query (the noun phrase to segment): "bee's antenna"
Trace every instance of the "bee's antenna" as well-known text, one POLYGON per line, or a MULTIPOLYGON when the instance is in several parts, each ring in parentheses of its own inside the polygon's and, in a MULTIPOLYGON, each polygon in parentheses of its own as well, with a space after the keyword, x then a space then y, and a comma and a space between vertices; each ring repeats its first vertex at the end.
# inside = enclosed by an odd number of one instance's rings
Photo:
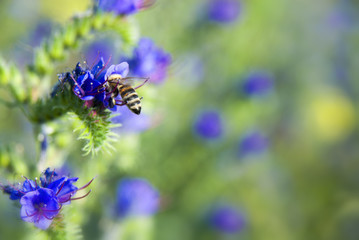
POLYGON ((144 85, 150 78, 148 78, 150 77, 146 78, 144 82, 138 86, 137 86, 133 89, 137 89, 144 85))

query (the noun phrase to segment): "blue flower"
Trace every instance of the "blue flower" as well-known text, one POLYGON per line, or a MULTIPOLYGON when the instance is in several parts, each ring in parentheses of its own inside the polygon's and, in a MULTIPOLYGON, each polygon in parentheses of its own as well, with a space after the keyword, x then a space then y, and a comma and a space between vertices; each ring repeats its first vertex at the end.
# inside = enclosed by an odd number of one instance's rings
POLYGON ((60 177, 55 171, 51 171, 48 167, 44 172, 40 178, 40 184, 37 183, 37 179, 34 181, 26 178, 25 181, 17 186, 8 185, 4 186, 0 185, 4 193, 9 194, 11 200, 20 200, 21 208, 21 218, 25 221, 34 223, 35 226, 41 229, 46 229, 51 225, 52 221, 59 213, 63 205, 70 204, 71 201, 86 197, 90 192, 81 197, 74 198, 74 196, 78 191, 83 189, 90 185, 93 179, 88 183, 79 189, 74 184, 79 178, 70 178, 66 176, 60 177))
POLYGON ((194 124, 194 132, 201 137, 205 139, 217 139, 222 136, 223 132, 223 125, 221 116, 219 112, 214 110, 208 110, 200 113, 197 118, 194 124))
POLYGON ((148 216, 152 215, 156 213, 159 207, 159 192, 147 181, 143 179, 135 178, 126 178, 122 179, 118 186, 117 191, 117 199, 116 204, 118 216, 122 218, 130 216, 148 216))
POLYGON ((38 187, 34 181, 32 180, 27 179, 21 184, 20 182, 17 186, 9 185, 4 185, 6 186, 0 185, 1 189, 2 187, 3 192, 9 195, 11 200, 17 200, 19 199, 28 192, 36 190, 38 187))
POLYGON ((162 49, 156 46, 152 40, 148 38, 142 38, 139 42, 137 47, 133 50, 133 54, 132 58, 125 59, 129 64, 131 68, 131 75, 138 77, 149 77, 151 82, 156 83, 161 83, 165 80, 167 73, 168 68, 171 62, 171 55, 167 53, 162 49))
POLYGON ((61 205, 57 198, 55 193, 52 189, 41 188, 27 193, 20 199, 20 204, 22 205, 21 210, 21 219, 27 222, 32 222, 37 227, 44 230, 48 228, 51 225, 52 221, 57 215, 61 209, 61 205))
POLYGON ((232 206, 228 205, 219 205, 221 206, 216 206, 211 212, 209 216, 209 222, 211 226, 212 227, 216 230, 225 233, 236 233, 240 231, 244 228, 245 224, 245 220, 244 216, 239 213, 237 209, 232 206))
POLYGON ((103 99, 105 94, 104 92, 100 92, 101 90, 100 88, 103 84, 103 82, 100 82, 94 78, 94 75, 89 71, 87 71, 84 75, 80 75, 78 79, 76 80, 76 84, 74 88, 74 93, 82 100, 86 101, 91 100, 95 98, 95 96, 101 99, 103 99))
POLYGON ((154 0, 103 0, 99 0, 98 3, 98 8, 106 12, 112 12, 118 15, 128 15, 136 13, 140 10, 146 8, 150 6, 154 3, 154 0))
POLYGON ((5 193, 9 195, 10 195, 10 199, 12 200, 16 200, 20 199, 23 195, 22 191, 20 191, 15 187, 8 185, 6 186, 1 186, 2 189, 4 193, 5 193))
POLYGON ((241 140, 240 139, 239 147, 238 152, 239 150, 239 156, 243 156, 251 154, 259 154, 265 152, 268 148, 268 139, 260 132, 256 131, 252 131, 243 136, 241 140))
POLYGON ((78 189, 77 187, 72 184, 75 182, 77 182, 78 178, 73 178, 63 177, 59 179, 58 179, 55 181, 50 182, 46 187, 55 191, 56 193, 56 195, 59 201, 64 204, 69 204, 73 193, 76 193, 78 189))
POLYGON ((271 75, 266 72, 262 71, 257 71, 250 73, 244 80, 242 87, 244 93, 250 96, 261 96, 267 94, 271 92, 273 88, 273 79, 271 75))
POLYGON ((238 0, 211 0, 208 5, 207 8, 207 12, 209 20, 220 23, 229 23, 233 22, 238 18, 241 8, 240 4, 238 0))
POLYGON ((102 57, 98 63, 93 66, 91 70, 83 70, 79 64, 77 66, 73 72, 75 77, 73 78, 74 83, 73 90, 76 95, 82 100, 87 101, 95 99, 101 102, 105 100, 105 92, 104 87, 105 79, 102 73, 104 66, 104 62, 102 57))

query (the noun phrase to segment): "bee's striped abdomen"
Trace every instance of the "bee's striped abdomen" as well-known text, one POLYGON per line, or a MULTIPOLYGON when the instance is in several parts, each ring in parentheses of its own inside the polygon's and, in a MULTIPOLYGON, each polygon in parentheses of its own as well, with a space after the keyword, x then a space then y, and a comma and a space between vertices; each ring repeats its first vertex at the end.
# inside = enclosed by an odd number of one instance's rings
POLYGON ((130 110, 136 114, 140 114, 141 110, 141 104, 140 99, 136 92, 131 86, 127 85, 122 85, 119 87, 119 91, 123 101, 124 101, 130 110))

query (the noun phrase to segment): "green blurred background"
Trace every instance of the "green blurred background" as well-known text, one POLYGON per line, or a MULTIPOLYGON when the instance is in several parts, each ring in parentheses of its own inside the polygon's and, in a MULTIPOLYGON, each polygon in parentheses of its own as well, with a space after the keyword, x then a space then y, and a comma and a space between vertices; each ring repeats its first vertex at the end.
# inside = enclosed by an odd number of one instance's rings
MULTIPOLYGON (((238 20, 229 24, 202 23, 206 0, 190 0, 172 1, 158 0, 153 7, 134 16, 142 36, 150 37, 160 46, 172 55, 172 62, 166 82, 161 85, 148 84, 137 91, 144 97, 143 104, 144 113, 152 116, 152 128, 140 133, 122 134, 112 154, 101 154, 93 158, 82 156, 81 143, 67 144, 76 138, 68 125, 57 124, 53 137, 49 139, 48 166, 61 167, 65 162, 83 184, 96 175, 92 194, 84 200, 74 203, 69 207, 73 221, 81 223, 84 239, 152 239, 159 240, 204 239, 287 240, 292 239, 359 240, 359 161, 357 109, 358 103, 358 46, 359 34, 358 3, 353 0, 290 1, 286 0, 242 0, 238 20), (114 203, 117 183, 124 176, 147 178, 161 193, 161 207, 160 212, 151 218, 119 222, 112 215, 109 206, 114 203), (206 222, 206 212, 219 201, 236 207, 246 219, 245 227, 236 233, 226 234, 212 229, 206 222), (209 140, 196 135, 193 126, 199 113, 207 109, 214 109, 220 113, 223 125, 223 134, 219 139, 209 140), (239 87, 249 73, 257 70, 269 73, 274 82, 272 92, 259 97, 243 95, 239 87), (262 132, 268 140, 268 148, 260 153, 244 157, 238 154, 239 141, 251 130, 262 132), (121 238, 114 237, 117 228, 127 229, 121 238)), ((45 22, 54 29, 69 21, 72 16, 90 8, 91 0, 46 0, 2 0, 0 4, 1 56, 22 66, 31 61, 32 47, 42 41, 34 36, 36 25, 45 22)), ((26 164, 36 164, 38 154, 31 124, 21 115, 20 111, 0 105, 0 144, 3 149, 11 149, 14 167, 1 171, 1 180, 16 181, 27 174, 26 164)), ((20 219, 18 210, 4 195, 0 199, 0 239, 41 239, 41 234, 20 219)), ((71 53, 70 64, 58 66, 57 72, 69 71, 76 62, 84 60, 84 50, 80 46, 76 52, 71 53)), ((100 36, 94 35, 93 40, 101 37, 114 42, 113 52, 117 52, 116 37, 111 32, 100 36)), ((4 155, 0 162, 3 167, 9 165, 4 155)), ((1 93, 6 99, 7 93, 0 89, 1 93)))

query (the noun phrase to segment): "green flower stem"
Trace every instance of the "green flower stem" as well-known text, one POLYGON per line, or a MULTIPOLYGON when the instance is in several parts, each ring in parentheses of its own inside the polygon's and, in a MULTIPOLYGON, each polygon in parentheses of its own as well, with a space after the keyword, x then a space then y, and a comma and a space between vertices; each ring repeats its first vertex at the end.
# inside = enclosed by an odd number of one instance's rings
MULTIPOLYGON (((83 104, 78 97, 74 94, 70 88, 64 85, 64 89, 59 91, 56 95, 52 97, 48 97, 44 99, 39 99, 36 103, 32 104, 29 110, 28 118, 32 123, 41 124, 50 121, 54 120, 62 116, 71 110, 71 108, 82 107, 81 104, 83 104)), ((60 88, 62 86, 57 86, 60 88)))
POLYGON ((65 59, 66 51, 77 48, 79 40, 89 38, 89 37, 93 31, 104 31, 109 30, 117 32, 122 38, 125 44, 133 45, 138 40, 138 32, 136 24, 129 19, 113 15, 114 14, 98 12, 99 13, 94 13, 88 16, 80 17, 76 18, 66 26, 64 27, 62 31, 57 32, 51 37, 49 41, 44 44, 35 51, 35 57, 33 65, 28 68, 29 72, 35 73, 40 76, 49 75, 53 73, 55 62, 65 59))
POLYGON ((111 132, 110 130, 113 126, 110 120, 109 121, 111 113, 108 109, 100 114, 98 114, 94 111, 89 112, 89 109, 85 108, 81 108, 83 109, 78 109, 78 111, 73 113, 77 114, 77 119, 80 120, 77 125, 78 126, 74 131, 80 131, 79 139, 87 141, 82 150, 86 153, 84 154, 87 155, 90 153, 93 155, 100 151, 104 149, 112 148, 111 142, 114 140, 117 135, 111 132))
POLYGON ((79 240, 83 239, 82 233, 80 228, 79 225, 71 221, 69 221, 68 217, 72 217, 67 215, 71 215, 68 209, 62 209, 62 214, 58 215, 54 220, 50 228, 45 231, 46 235, 47 235, 47 239, 56 240, 79 240))
POLYGON ((84 105, 84 101, 80 100, 73 92, 71 88, 68 84, 63 84, 65 85, 58 84, 55 96, 39 100, 31 106, 28 116, 29 119, 33 124, 38 126, 61 117, 69 112, 74 114, 79 121, 76 124, 80 134, 79 139, 85 140, 86 144, 83 149, 86 154, 93 153, 97 153, 99 150, 110 147, 111 140, 114 139, 114 135, 109 129, 115 126, 110 122, 111 112, 108 110, 101 110, 89 108, 84 105))

